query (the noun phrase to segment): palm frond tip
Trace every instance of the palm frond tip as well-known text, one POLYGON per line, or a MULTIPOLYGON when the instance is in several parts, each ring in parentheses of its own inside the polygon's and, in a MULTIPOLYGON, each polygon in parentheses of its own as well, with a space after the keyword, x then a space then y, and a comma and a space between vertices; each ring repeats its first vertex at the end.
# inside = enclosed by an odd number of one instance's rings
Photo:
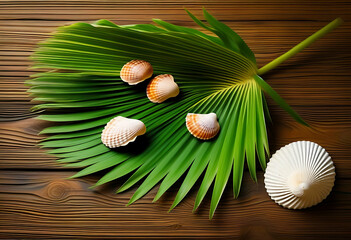
POLYGON ((157 184, 161 183, 154 200, 158 199, 179 179, 184 175, 184 179, 175 198, 171 210, 182 201, 204 171, 204 175, 195 202, 194 210, 198 207, 212 184, 214 183, 210 211, 212 218, 231 173, 233 177, 233 189, 235 198, 239 195, 245 159, 252 179, 256 181, 256 154, 262 169, 266 168, 266 154, 269 154, 265 117, 269 117, 262 89, 272 96, 300 122, 305 123, 257 74, 257 70, 255 56, 242 39, 233 31, 204 10, 207 25, 188 12, 192 19, 202 27, 213 32, 217 37, 211 36, 194 29, 175 25, 157 19, 153 21, 160 26, 145 24, 119 26, 106 20, 100 20, 92 24, 79 23, 59 28, 53 37, 40 44, 33 56, 37 68, 61 69, 59 73, 54 71, 41 74, 27 82, 32 87, 29 91, 35 100, 44 101, 33 108, 49 110, 40 119, 62 123, 42 130, 42 133, 52 134, 46 141, 40 142, 43 147, 54 148, 50 152, 60 158, 59 162, 84 168, 72 177, 78 177, 94 173, 106 169, 111 169, 95 184, 98 186, 128 174, 132 174, 117 192, 125 191, 141 180, 143 181, 130 200, 129 204, 139 199, 157 184), (146 96, 144 83, 132 88, 119 79, 119 71, 123 65, 132 59, 142 59, 151 63, 154 69, 154 74, 173 74, 181 90, 180 96, 160 104, 150 103, 146 96), (100 140, 100 134, 103 127, 111 118, 118 115, 143 120, 147 128, 147 134, 125 148, 112 150, 105 147, 100 140), (221 131, 217 138, 211 141, 201 141, 191 136, 187 131, 185 124, 185 117, 188 112, 205 113, 214 112, 218 115, 221 131))

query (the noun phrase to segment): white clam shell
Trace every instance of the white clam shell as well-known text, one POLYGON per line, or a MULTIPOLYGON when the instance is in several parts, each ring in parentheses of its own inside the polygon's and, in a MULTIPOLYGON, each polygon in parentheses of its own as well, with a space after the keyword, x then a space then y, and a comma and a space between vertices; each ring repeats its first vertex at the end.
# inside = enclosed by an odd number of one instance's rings
POLYGON ((139 60, 135 59, 137 60, 132 60, 124 65, 121 70, 120 73, 120 77, 123 81, 128 83, 130 85, 135 85, 151 77, 153 73, 153 69, 150 63, 147 62, 143 60, 139 60))
POLYGON ((329 155, 324 148, 315 143, 307 141, 297 141, 289 144, 283 147, 272 156, 268 164, 264 177, 265 187, 270 197, 278 204, 286 208, 293 209, 301 209, 313 206, 324 200, 330 193, 334 184, 335 178, 335 168, 329 155))
POLYGON ((176 97, 179 93, 179 88, 177 84, 176 84, 172 75, 168 74, 162 74, 164 75, 159 75, 152 79, 148 85, 147 88, 147 96, 151 102, 156 103, 161 103, 168 99, 172 97, 176 97))
POLYGON ((191 134, 197 138, 204 140, 207 140, 212 138, 216 136, 220 130, 220 126, 217 120, 217 116, 215 113, 203 114, 188 113, 186 117, 186 124, 187 128, 191 134))
POLYGON ((146 128, 143 122, 139 120, 127 118, 121 116, 117 116, 109 121, 102 132, 101 139, 104 145, 110 148, 114 148, 127 145, 129 143, 135 141, 137 136, 142 135, 146 132, 146 128))

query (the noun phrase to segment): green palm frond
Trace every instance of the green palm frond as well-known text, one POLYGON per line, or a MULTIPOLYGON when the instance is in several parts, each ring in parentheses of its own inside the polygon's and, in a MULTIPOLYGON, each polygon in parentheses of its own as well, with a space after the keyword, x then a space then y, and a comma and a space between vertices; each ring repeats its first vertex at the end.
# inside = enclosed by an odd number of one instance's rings
POLYGON ((72 177, 80 177, 106 169, 110 169, 95 185, 101 185, 131 173, 129 178, 117 192, 125 191, 140 181, 143 181, 130 200, 129 204, 139 199, 157 184, 161 183, 154 200, 158 200, 180 177, 185 176, 171 209, 180 203, 203 173, 204 175, 195 202, 194 211, 199 206, 212 184, 213 190, 209 217, 212 218, 231 173, 233 177, 233 189, 235 198, 239 195, 245 160, 252 178, 256 182, 256 154, 262 169, 266 168, 266 156, 269 152, 265 118, 269 118, 265 100, 262 90, 266 92, 295 118, 299 122, 306 124, 269 85, 259 77, 254 54, 240 37, 226 25, 220 22, 204 10, 207 25, 189 13, 192 19, 201 26, 217 35, 218 37, 207 35, 195 29, 178 26, 159 20, 154 20, 160 27, 150 24, 143 24, 119 26, 106 20, 100 20, 92 24, 79 23, 59 28, 53 37, 40 44, 33 57, 36 68, 48 68, 53 70, 36 76, 26 82, 32 87, 28 90, 35 100, 43 103, 34 106, 32 110, 46 110, 45 114, 37 118, 58 123, 40 132, 52 135, 40 143, 44 148, 53 148, 48 152, 58 157, 60 162, 83 169, 72 177), (123 65, 133 59, 142 59, 151 63, 154 69, 154 74, 173 74, 182 94, 161 104, 151 103, 146 96, 146 82, 131 87, 120 80, 119 72, 123 65), (147 129, 147 134, 138 138, 137 141, 119 149, 110 149, 101 144, 100 135, 103 127, 109 120, 118 115, 143 120, 147 129), (216 112, 222 129, 216 139, 209 141, 202 141, 195 138, 186 130, 185 117, 188 112, 203 113, 216 112))

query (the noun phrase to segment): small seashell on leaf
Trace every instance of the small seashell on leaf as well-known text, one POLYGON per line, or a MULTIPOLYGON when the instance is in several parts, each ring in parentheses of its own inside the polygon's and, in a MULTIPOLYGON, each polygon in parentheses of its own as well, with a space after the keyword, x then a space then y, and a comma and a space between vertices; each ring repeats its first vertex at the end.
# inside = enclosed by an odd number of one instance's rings
POLYGON ((153 73, 153 69, 150 63, 147 62, 143 60, 132 60, 124 65, 121 70, 120 73, 120 77, 123 81, 128 83, 130 85, 135 85, 151 77, 153 73))
POLYGON ((145 134, 146 128, 143 122, 139 120, 127 118, 121 116, 117 116, 109 121, 102 132, 101 139, 104 145, 110 148, 114 148, 126 145, 131 142, 134 142, 137 136, 145 134))
POLYGON ((186 124, 187 128, 192 135, 199 139, 206 140, 210 139, 216 136, 220 130, 220 126, 217 120, 217 116, 215 113, 203 114, 188 113, 186 117, 186 124))
POLYGON ((335 168, 329 155, 324 148, 315 143, 307 141, 299 141, 288 144, 273 154, 267 166, 264 180, 266 189, 270 197, 278 204, 286 208, 293 209, 301 209, 313 206, 324 200, 330 193, 334 184, 335 178, 335 168))
POLYGON ((161 103, 168 99, 172 97, 176 97, 179 93, 179 89, 178 85, 174 82, 174 79, 172 75, 168 74, 162 74, 164 75, 159 75, 152 79, 148 85, 147 88, 147 96, 151 102, 156 103, 161 103))

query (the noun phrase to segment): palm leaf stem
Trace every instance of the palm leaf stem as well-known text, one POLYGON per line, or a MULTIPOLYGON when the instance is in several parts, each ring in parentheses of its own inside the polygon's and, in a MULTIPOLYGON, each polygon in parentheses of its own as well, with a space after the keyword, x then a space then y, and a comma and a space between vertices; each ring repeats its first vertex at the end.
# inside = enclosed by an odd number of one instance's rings
POLYGON ((282 55, 267 64, 259 69, 258 71, 258 75, 262 75, 266 73, 275 68, 288 59, 292 57, 313 43, 317 40, 333 30, 343 23, 343 21, 341 18, 337 18, 304 40, 288 51, 282 55))

